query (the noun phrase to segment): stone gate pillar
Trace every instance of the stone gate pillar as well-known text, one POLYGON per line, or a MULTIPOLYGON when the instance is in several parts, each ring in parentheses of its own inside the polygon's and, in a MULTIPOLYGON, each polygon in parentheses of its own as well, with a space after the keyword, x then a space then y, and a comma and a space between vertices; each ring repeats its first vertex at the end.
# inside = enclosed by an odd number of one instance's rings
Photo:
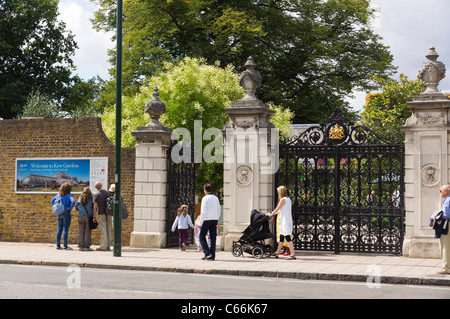
POLYGON ((449 166, 450 162, 449 134, 450 128, 450 99, 437 90, 438 84, 445 76, 445 64, 436 60, 439 56, 433 47, 426 56, 428 61, 422 65, 419 72, 427 87, 426 91, 415 97, 408 105, 412 112, 412 116, 408 119, 402 129, 405 134, 405 166, 406 198, 406 230, 403 251, 404 256, 416 258, 440 258, 439 241, 434 238, 434 232, 429 225, 429 219, 433 212, 440 209, 442 202, 439 191, 441 185, 450 184, 449 166))
POLYGON ((131 235, 130 244, 132 247, 155 248, 166 247, 166 217, 167 195, 167 161, 168 156, 167 151, 170 146, 172 129, 164 127, 159 121, 159 117, 164 113, 166 108, 164 103, 159 100, 159 94, 156 86, 152 100, 145 105, 145 112, 150 113, 151 121, 146 127, 139 127, 132 134, 136 139, 136 157, 135 190, 134 217, 134 230, 131 235))
POLYGON ((273 210, 274 173, 278 166, 278 155, 276 147, 278 143, 278 132, 270 121, 274 113, 267 105, 255 97, 255 92, 262 80, 260 72, 255 69, 255 64, 251 56, 245 65, 246 69, 240 76, 240 85, 244 88, 246 95, 243 99, 231 104, 230 108, 225 109, 230 118, 224 129, 224 218, 225 250, 231 250, 232 240, 237 240, 242 236, 242 232, 250 223, 251 210, 256 209, 264 213, 273 210))

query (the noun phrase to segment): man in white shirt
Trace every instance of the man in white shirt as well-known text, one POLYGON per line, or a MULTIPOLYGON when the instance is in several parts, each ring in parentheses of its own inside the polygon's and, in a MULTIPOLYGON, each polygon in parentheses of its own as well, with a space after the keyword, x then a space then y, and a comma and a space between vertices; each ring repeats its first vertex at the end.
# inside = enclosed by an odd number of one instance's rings
POLYGON ((206 256, 201 259, 206 260, 215 260, 216 240, 217 235, 218 231, 218 222, 220 215, 220 204, 218 198, 212 194, 212 188, 210 184, 206 184, 203 186, 205 195, 202 199, 201 206, 201 213, 199 225, 201 226, 201 230, 199 236, 200 243, 206 256), (211 247, 209 247, 206 238, 208 231, 209 231, 211 242, 211 247))

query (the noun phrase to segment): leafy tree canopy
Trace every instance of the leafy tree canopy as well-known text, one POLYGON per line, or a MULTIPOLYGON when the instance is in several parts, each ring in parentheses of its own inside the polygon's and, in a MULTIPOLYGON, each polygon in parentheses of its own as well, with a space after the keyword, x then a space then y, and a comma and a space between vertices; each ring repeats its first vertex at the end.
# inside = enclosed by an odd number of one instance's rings
POLYGON ((38 91, 30 93, 27 102, 23 108, 22 113, 19 118, 33 117, 54 118, 59 118, 64 116, 61 110, 55 102, 47 96, 42 94, 38 91))
MULTIPOLYGON (((57 103, 46 94, 42 94, 38 91, 32 91, 29 96, 26 103, 17 118, 35 117, 52 118, 68 118, 95 117, 99 116, 98 108, 95 104, 93 99, 91 98, 81 96, 82 103, 79 104, 74 108, 67 111, 63 110, 57 103)), ((75 92, 79 92, 76 87, 71 91, 75 92)))
MULTIPOLYGON (((146 84, 142 86, 139 93, 132 97, 124 97, 122 108, 122 146, 135 146, 135 139, 130 133, 140 126, 146 126, 150 121, 149 115, 144 112, 145 104, 151 100, 156 85, 158 89, 160 100, 166 104, 166 112, 159 121, 169 128, 185 128, 189 130, 193 139, 194 133, 194 120, 201 120, 203 131, 209 128, 217 128, 221 130, 229 118, 223 109, 230 107, 231 103, 245 96, 243 88, 239 85, 238 76, 231 65, 223 69, 217 64, 213 66, 206 64, 205 60, 199 59, 186 58, 177 63, 165 63, 166 72, 148 78, 146 84)), ((287 135, 293 115, 288 109, 272 106, 276 112, 274 116, 274 125, 287 135)), ((102 118, 103 129, 110 140, 115 141, 115 106, 106 108, 102 118)))
MULTIPOLYGON (((247 58, 252 55, 265 79, 257 95, 262 100, 287 107, 295 112, 295 123, 319 123, 337 107, 345 110, 348 106, 344 99, 354 90, 371 90, 376 86, 369 74, 384 78, 390 77, 395 70, 392 64, 393 57, 378 35, 372 30, 371 21, 375 11, 370 6, 370 0, 198 0, 194 1, 180 0, 125 0, 124 5, 124 78, 125 95, 133 96, 145 82, 146 78, 165 68, 165 62, 172 62, 186 56, 196 58, 204 57, 210 65, 220 60, 223 65, 233 64, 237 70, 241 70, 247 58)), ((99 6, 93 21, 98 30, 115 30, 115 0, 90 0, 99 6)), ((115 50, 110 52, 112 65, 115 60, 115 50)))
POLYGON ((410 80, 404 74, 400 74, 400 77, 398 81, 390 79, 386 80, 378 77, 374 78, 382 90, 381 92, 371 93, 366 96, 366 102, 362 116, 362 123, 368 126, 373 130, 382 135, 391 135, 396 133, 400 133, 400 127, 404 125, 407 118, 411 116, 411 112, 407 105, 407 101, 412 101, 414 96, 418 95, 424 91, 426 87, 424 83, 418 76, 416 80, 410 80))
MULTIPOLYGON (((230 107, 231 103, 245 96, 244 90, 239 84, 238 75, 231 65, 221 69, 219 65, 207 65, 203 59, 184 58, 181 62, 173 63, 166 63, 164 69, 168 71, 148 78, 138 94, 132 97, 124 97, 122 108, 122 146, 135 146, 135 138, 130 134, 139 127, 146 126, 150 121, 149 115, 144 112, 145 104, 151 100, 156 85, 158 89, 160 100, 166 104, 166 112, 159 121, 169 128, 185 128, 189 130, 193 141, 194 137, 194 121, 202 120, 202 137, 206 129, 211 128, 222 129, 229 118, 224 109, 230 107)), ((196 179, 197 193, 202 194, 202 185, 207 182, 214 181, 216 185, 223 185, 223 164, 214 162, 210 163, 203 161, 197 168, 196 179)), ((293 114, 288 110, 278 106, 270 106, 276 111, 272 121, 282 134, 288 134, 293 114)), ((115 138, 115 105, 105 109, 102 119, 103 130, 112 142, 115 138)), ((213 138, 209 140, 203 140, 203 147, 212 142, 213 138)))
POLYGON ((65 24, 57 20, 58 14, 58 0, 0 0, 0 117, 7 118, 12 118, 19 114, 29 95, 33 91, 39 91, 60 104, 64 96, 68 94, 72 82, 71 73, 74 68, 72 59, 77 45, 71 32, 65 29, 65 24))

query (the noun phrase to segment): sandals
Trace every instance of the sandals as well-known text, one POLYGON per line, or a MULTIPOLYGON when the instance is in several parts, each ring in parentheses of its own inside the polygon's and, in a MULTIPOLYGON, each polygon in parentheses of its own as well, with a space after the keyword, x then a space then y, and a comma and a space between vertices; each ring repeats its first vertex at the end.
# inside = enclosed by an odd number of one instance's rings
MULTIPOLYGON (((281 253, 273 253, 270 255, 278 259, 279 257, 279 255, 283 254, 281 253)), ((296 260, 296 255, 289 255, 289 260, 296 260)))

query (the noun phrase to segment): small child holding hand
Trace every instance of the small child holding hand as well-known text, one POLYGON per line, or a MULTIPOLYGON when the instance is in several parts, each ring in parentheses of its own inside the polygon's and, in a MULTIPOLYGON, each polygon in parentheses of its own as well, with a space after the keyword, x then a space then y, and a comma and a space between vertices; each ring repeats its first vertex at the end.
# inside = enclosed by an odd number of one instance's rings
POLYGON ((179 240, 180 250, 184 251, 186 250, 186 246, 189 236, 189 227, 194 228, 190 215, 188 213, 188 205, 182 205, 178 210, 176 219, 175 220, 172 226, 172 231, 173 233, 178 226, 179 234, 179 240))

